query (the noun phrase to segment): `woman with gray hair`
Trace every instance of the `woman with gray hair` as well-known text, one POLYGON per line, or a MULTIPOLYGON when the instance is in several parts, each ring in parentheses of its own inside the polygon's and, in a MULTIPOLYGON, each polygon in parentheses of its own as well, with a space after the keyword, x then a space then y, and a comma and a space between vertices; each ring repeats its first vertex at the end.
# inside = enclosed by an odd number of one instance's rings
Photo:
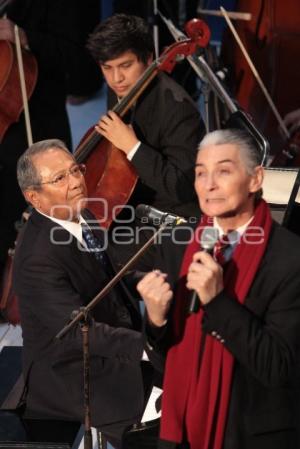
POLYGON ((253 147, 241 132, 232 130, 210 132, 200 143, 195 169, 195 188, 203 215, 193 232, 191 241, 186 241, 187 225, 179 227, 175 240, 164 239, 152 271, 146 275, 138 285, 138 289, 145 302, 147 313, 146 335, 147 341, 145 347, 154 365, 162 370, 165 357, 164 386, 159 448, 220 449, 298 449, 299 390, 300 288, 300 239, 272 220, 269 208, 263 199, 257 197, 263 182, 263 170, 260 159, 253 147), (208 229, 215 229, 219 235, 211 253, 201 249, 205 247, 204 235, 208 229), (191 300, 196 295, 196 308, 189 307, 191 300))

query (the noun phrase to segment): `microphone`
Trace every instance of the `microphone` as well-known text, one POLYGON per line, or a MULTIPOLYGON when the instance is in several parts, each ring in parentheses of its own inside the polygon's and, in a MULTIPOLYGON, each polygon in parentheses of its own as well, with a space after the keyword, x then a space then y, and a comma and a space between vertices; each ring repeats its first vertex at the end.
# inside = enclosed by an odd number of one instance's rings
POLYGON ((172 226, 188 222, 184 218, 170 213, 161 211, 155 208, 148 205, 143 204, 139 204, 135 209, 135 213, 136 217, 145 222, 150 223, 156 226, 160 226, 162 224, 166 223, 172 226))
MULTIPOLYGON (((202 232, 201 237, 201 246, 202 250, 212 255, 214 250, 214 247, 219 238, 219 232, 217 228, 211 227, 205 227, 202 232)), ((196 291, 193 291, 190 298, 188 309, 188 314, 197 313, 200 308, 200 300, 196 291)))

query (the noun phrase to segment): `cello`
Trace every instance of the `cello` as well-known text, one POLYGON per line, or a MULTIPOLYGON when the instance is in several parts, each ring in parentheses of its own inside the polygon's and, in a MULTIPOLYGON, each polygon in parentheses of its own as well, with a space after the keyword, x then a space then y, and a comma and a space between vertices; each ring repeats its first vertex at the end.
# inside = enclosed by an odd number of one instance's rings
MULTIPOLYGON (((245 57, 243 61, 248 71, 248 77, 251 82, 255 80, 253 74, 259 82, 261 89, 257 98, 248 98, 248 108, 253 107, 258 101, 262 101, 260 113, 266 114, 266 121, 261 123, 261 127, 276 117, 286 138, 285 142, 281 139, 280 146, 276 148, 273 140, 276 130, 279 137, 278 127, 269 128, 268 136, 273 143, 275 151, 275 156, 271 162, 271 167, 266 168, 265 182, 269 179, 269 185, 264 185, 264 193, 269 186, 272 197, 265 197, 275 208, 276 215, 275 219, 290 230, 299 235, 299 224, 300 214, 299 195, 300 171, 292 167, 300 167, 300 134, 299 129, 291 135, 275 106, 273 100, 266 95, 267 89, 258 75, 257 71, 239 38, 221 6, 222 12, 231 30, 245 57), (265 109, 269 102, 275 115, 268 115, 269 111, 265 109), (261 96, 263 92, 268 102, 261 96)), ((262 50, 269 47, 269 51, 273 49, 273 61, 274 77, 270 76, 266 81, 273 81, 271 92, 274 100, 278 99, 276 104, 283 114, 290 109, 299 106, 299 90, 298 79, 300 72, 300 64, 293 64, 293 72, 286 70, 291 66, 290 62, 298 53, 300 49, 299 37, 300 19, 298 12, 298 6, 295 1, 290 0, 283 5, 272 1, 260 2, 260 13, 256 25, 255 34, 258 39, 260 29, 264 33, 261 43, 262 50), (280 89, 285 101, 280 102, 280 97, 276 97, 276 89, 281 88, 280 77, 284 78, 284 74, 288 77, 289 87, 280 89), (288 104, 288 99, 295 102, 284 110, 284 104, 288 104), (283 68, 279 61, 286 59, 286 64, 283 68), (279 21, 280 11, 282 14, 279 21), (274 30, 270 25, 275 26, 274 30), (283 13, 288 11, 288 15, 283 13)), ((251 84, 245 82, 243 95, 251 84)), ((260 116, 253 108, 254 119, 260 116)), ((265 70, 270 61, 266 58, 265 70)), ((246 6, 252 6, 248 2, 246 6)), ((255 89, 259 88, 255 84, 255 89)))
MULTIPOLYGON (((0 144, 5 133, 11 124, 17 122, 24 107, 21 93, 18 69, 18 64, 16 52, 16 47, 8 41, 1 40, 0 43, 0 124, 0 144)), ((38 71, 37 70, 37 63, 35 58, 31 52, 23 50, 23 61, 25 76, 25 84, 28 98, 30 98, 36 85, 38 71)))
POLYGON ((21 113, 24 109, 28 145, 32 144, 32 136, 28 105, 28 98, 30 98, 34 90, 37 81, 38 71, 37 62, 34 56, 27 48, 21 47, 21 40, 18 26, 13 24, 7 19, 0 19, 4 26, 4 30, 8 36, 7 40, 0 40, 0 143, 10 125, 18 121, 21 113))
MULTIPOLYGON (((89 200, 88 207, 97 218, 102 227, 108 228, 122 208, 127 202, 137 182, 137 175, 132 165, 127 159, 124 153, 119 150, 94 130, 86 135, 75 152, 75 157, 79 164, 83 162, 87 165, 86 180, 89 200)), ((186 28, 189 37, 168 47, 159 58, 152 62, 131 90, 112 110, 122 118, 136 101, 159 72, 163 70, 170 73, 176 64, 177 60, 194 53, 198 47, 204 47, 209 43, 210 31, 206 23, 198 19, 193 19, 187 23, 186 28)))
MULTIPOLYGON (((38 73, 36 60, 32 53, 26 50, 21 50, 18 28, 16 24, 14 29, 16 46, 8 41, 0 40, 0 47, 0 143, 10 125, 18 120, 23 109, 24 109, 28 145, 32 144, 32 136, 28 106, 28 99, 32 94, 36 84, 38 73)), ((0 281, 0 312, 8 322, 15 325, 20 323, 19 311, 17 298, 12 289, 12 268, 13 264, 14 248, 9 248, 7 258, 2 278, 0 281)))

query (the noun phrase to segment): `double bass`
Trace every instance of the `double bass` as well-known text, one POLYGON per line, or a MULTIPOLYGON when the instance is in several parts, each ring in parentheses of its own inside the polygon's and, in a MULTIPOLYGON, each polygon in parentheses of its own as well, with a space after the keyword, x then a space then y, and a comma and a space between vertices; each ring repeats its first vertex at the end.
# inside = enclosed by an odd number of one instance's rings
MULTIPOLYGON (((88 192, 88 207, 96 217, 102 227, 108 228, 129 199, 137 181, 137 173, 123 152, 119 150, 94 130, 92 130, 82 140, 75 152, 75 157, 78 163, 85 163, 87 167, 86 176, 86 181, 88 192)), ((122 118, 159 72, 164 71, 170 73, 178 60, 194 53, 198 47, 204 47, 208 44, 210 37, 210 31, 205 22, 199 19, 193 19, 186 24, 186 30, 188 38, 173 44, 165 50, 158 59, 154 60, 131 90, 112 110, 122 118)))

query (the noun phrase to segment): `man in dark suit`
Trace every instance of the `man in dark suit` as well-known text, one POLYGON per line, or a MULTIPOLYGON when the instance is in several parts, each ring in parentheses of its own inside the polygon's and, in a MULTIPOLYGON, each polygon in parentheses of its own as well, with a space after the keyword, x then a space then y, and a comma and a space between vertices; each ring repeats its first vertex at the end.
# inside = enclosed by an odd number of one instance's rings
MULTIPOLYGON (((83 421, 83 390, 82 337, 80 327, 76 326, 59 341, 53 339, 68 321, 73 311, 87 304, 111 278, 113 271, 106 249, 105 234, 97 233, 98 227, 85 210, 86 200, 86 190, 83 165, 78 165, 63 143, 58 140, 47 140, 33 144, 18 160, 18 182, 26 199, 34 209, 18 240, 14 262, 13 285, 19 300, 24 343, 23 364, 25 383, 27 388, 25 417, 83 421), (91 235, 94 242, 98 240, 102 242, 102 247, 90 247, 91 235)), ((120 285, 103 298, 91 312, 90 334, 90 391, 92 424, 102 430, 115 447, 119 447, 122 431, 125 426, 138 420, 143 408, 144 393, 141 363, 143 348, 140 331, 140 317, 138 305, 125 291, 125 286, 120 285)))
MULTIPOLYGON (((124 152, 135 168, 138 176, 138 181, 128 204, 134 207, 140 202, 187 217, 200 215, 195 193, 193 188, 194 174, 193 170, 197 146, 200 139, 204 132, 204 126, 196 106, 185 90, 166 74, 160 72, 149 84, 130 111, 122 119, 111 110, 101 118, 95 129, 116 146, 120 151, 124 152)), ((123 14, 115 14, 99 24, 88 40, 88 47, 92 55, 99 65, 109 88, 108 102, 110 109, 121 100, 125 98, 150 66, 153 60, 153 38, 148 25, 142 18, 123 14)), ((136 249, 131 242, 121 248, 128 258, 136 249)), ((135 215, 127 213, 126 219, 130 221, 135 215)), ((126 218, 123 213, 119 218, 126 218)))
POLYGON ((162 408, 161 435, 160 448, 187 447, 201 449, 295 449, 300 447, 297 432, 299 425, 299 379, 300 303, 300 242, 298 237, 272 221, 268 205, 260 198, 264 171, 260 164, 260 157, 249 138, 236 129, 211 132, 200 142, 195 171, 195 187, 201 209, 205 213, 195 230, 187 225, 176 228, 160 247, 156 262, 151 265, 158 269, 146 275, 137 287, 146 304, 148 320, 146 325, 148 354, 154 364, 162 369, 167 351, 162 408), (200 250, 204 243, 204 229, 219 235, 212 254, 200 250), (196 306, 188 310, 192 292, 196 293, 196 306))
MULTIPOLYGON (((142 202, 185 216, 192 216, 199 213, 196 197, 193 188, 194 175, 193 170, 197 145, 204 132, 204 126, 196 106, 184 89, 168 76, 162 73, 154 78, 138 100, 128 116, 122 120, 110 110, 107 115, 102 117, 96 129, 118 148, 125 153, 135 168, 140 180, 129 203, 135 205, 142 202)), ((99 64, 109 88, 109 108, 113 107, 118 101, 126 96, 153 61, 153 38, 147 23, 141 18, 123 14, 117 14, 100 23, 88 40, 88 46, 94 58, 99 64)))

